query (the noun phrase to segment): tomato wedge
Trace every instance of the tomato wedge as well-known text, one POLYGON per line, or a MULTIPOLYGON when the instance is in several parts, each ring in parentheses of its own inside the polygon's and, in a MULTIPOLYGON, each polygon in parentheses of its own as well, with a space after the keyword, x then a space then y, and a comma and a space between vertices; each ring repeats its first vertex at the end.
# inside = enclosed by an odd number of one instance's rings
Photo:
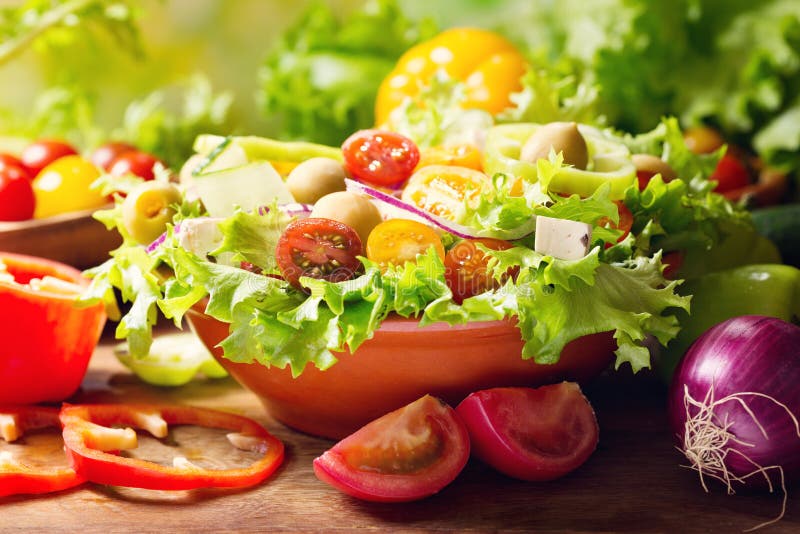
POLYGON ((315 473, 318 478, 345 493, 363 500, 379 502, 404 502, 417 500, 435 494, 454 480, 467 463, 470 452, 469 436, 465 427, 451 407, 435 397, 426 394, 418 400, 373 421, 339 442, 332 448, 314 460, 313 464, 315 473))
MULTIPOLYGON (((41 494, 59 491, 76 486, 84 482, 86 479, 66 464, 62 467, 45 467, 33 466, 13 458, 9 451, 0 452, 0 497, 18 494, 41 494)), ((0 406, 0 437, 9 442, 13 442, 28 431, 50 428, 60 429, 59 412, 57 408, 34 406, 0 406)))
POLYGON ((594 411, 576 382, 563 382, 533 389, 518 387, 496 388, 475 392, 462 401, 456 409, 468 429, 475 456, 508 476, 529 481, 544 481, 556 479, 572 471, 584 463, 596 449, 599 433, 594 411))
POLYGON ((164 490, 180 490, 210 487, 247 487, 260 483, 277 469, 284 457, 284 444, 255 421, 245 417, 210 409, 173 405, 129 405, 100 404, 96 405, 65 405, 60 412, 65 447, 73 468, 91 482, 109 485, 164 490), (171 467, 141 459, 120 456, 115 451, 135 448, 137 443, 135 430, 126 426, 145 429, 158 438, 167 437, 168 425, 194 425, 233 431, 226 436, 234 447, 262 454, 259 459, 247 467, 230 469, 204 469, 190 463, 185 459, 176 458, 171 467))

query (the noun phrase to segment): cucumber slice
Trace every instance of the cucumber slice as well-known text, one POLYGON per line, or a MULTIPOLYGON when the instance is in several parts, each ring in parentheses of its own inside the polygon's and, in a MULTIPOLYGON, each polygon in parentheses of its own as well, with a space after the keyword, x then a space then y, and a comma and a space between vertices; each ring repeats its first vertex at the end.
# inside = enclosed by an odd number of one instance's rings
POLYGON ((267 162, 262 162, 211 172, 203 173, 193 177, 193 184, 196 194, 202 201, 210 217, 227 217, 233 214, 238 207, 245 211, 251 211, 261 206, 270 205, 274 202, 283 203, 294 203, 295 201, 278 172, 267 162))
POLYGON ((134 358, 129 354, 127 343, 122 343, 116 346, 114 352, 119 361, 146 383, 159 386, 181 386, 191 381, 199 372, 210 378, 223 378, 227 376, 227 372, 220 366, 199 339, 193 334, 187 332, 161 335, 153 340, 149 354, 142 358, 134 358))
MULTIPOLYGON (((625 190, 636 182, 636 170, 631 160, 627 147, 611 139, 595 128, 583 125, 578 125, 579 130, 585 139, 589 153, 589 163, 586 170, 565 167, 550 181, 550 188, 553 192, 589 196, 601 185, 607 182, 610 186, 610 198, 616 200, 623 199, 625 190)), ((484 159, 484 170, 491 176, 498 172, 537 181, 537 164, 519 160, 520 151, 525 142, 541 125, 529 123, 494 126, 487 135, 484 159)))

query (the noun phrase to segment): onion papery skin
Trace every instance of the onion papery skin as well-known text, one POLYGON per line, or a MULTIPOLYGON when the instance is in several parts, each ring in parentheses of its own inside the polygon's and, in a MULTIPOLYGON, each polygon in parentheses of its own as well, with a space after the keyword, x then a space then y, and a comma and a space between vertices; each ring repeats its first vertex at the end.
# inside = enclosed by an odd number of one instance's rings
MULTIPOLYGON (((795 422, 786 409, 800 420, 800 327, 777 318, 749 315, 732 318, 709 329, 691 346, 679 364, 670 386, 668 396, 670 425, 677 438, 679 447, 684 453, 686 431, 687 411, 684 401, 686 393, 699 402, 709 398, 718 403, 714 408, 714 419, 719 426, 729 425, 727 430, 737 438, 726 443, 725 468, 736 477, 746 477, 745 487, 769 487, 763 474, 748 476, 760 467, 781 466, 787 483, 800 479, 800 439, 795 422), (737 400, 718 402, 726 397, 736 394, 750 408, 751 416, 737 400), (751 393, 769 396, 775 401, 751 393), (754 422, 753 414, 764 431, 754 422), (747 446, 735 440, 751 444, 747 446)), ((777 469, 769 469, 773 486, 782 484, 777 469)), ((696 415, 700 408, 689 406, 689 417, 696 415)))

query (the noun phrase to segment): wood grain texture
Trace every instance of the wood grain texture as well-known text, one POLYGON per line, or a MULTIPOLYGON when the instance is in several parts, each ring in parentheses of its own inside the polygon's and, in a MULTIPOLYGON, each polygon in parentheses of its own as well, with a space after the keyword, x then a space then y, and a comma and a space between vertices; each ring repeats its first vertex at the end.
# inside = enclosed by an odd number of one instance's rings
MULTIPOLYGON (((740 532, 776 516, 780 509, 781 494, 740 494, 729 496, 720 485, 713 485, 709 494, 704 493, 694 472, 680 467, 681 457, 674 447, 666 425, 664 390, 650 375, 629 376, 624 373, 604 375, 585 390, 596 410, 602 434, 598 449, 586 464, 565 478, 547 483, 527 483, 506 478, 473 459, 455 482, 438 494, 421 502, 398 505, 367 503, 351 499, 315 479, 311 461, 333 442, 297 433, 271 420, 254 396, 229 379, 213 381, 199 379, 182 388, 167 389, 143 385, 114 359, 111 349, 114 340, 104 339, 94 356, 82 389, 72 400, 76 402, 139 400, 186 403, 242 413, 261 422, 287 444, 285 464, 265 483, 250 490, 210 490, 167 492, 88 485, 58 494, 38 497, 17 496, 0 499, 0 532, 272 532, 283 531, 328 532, 363 530, 406 532, 604 532, 725 533, 740 532)), ((792 487, 786 516, 782 521, 759 532, 769 533, 800 532, 800 501, 792 487)), ((210 447, 201 433, 191 447, 210 447)))

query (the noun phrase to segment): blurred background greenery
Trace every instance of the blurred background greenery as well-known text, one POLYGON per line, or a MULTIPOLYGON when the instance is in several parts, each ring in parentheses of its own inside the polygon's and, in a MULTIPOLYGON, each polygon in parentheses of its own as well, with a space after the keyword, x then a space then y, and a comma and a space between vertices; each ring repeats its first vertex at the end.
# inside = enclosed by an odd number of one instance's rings
POLYGON ((419 40, 449 26, 470 25, 501 30, 524 50, 538 76, 553 87, 571 78, 574 87, 592 88, 597 120, 635 134, 655 127, 663 115, 677 115, 685 127, 703 122, 718 128, 728 140, 755 151, 770 163, 792 172, 800 167, 800 2, 793 0, 386 0, 0 0, 0 136, 61 135, 87 149, 112 135, 132 140, 176 164, 197 132, 243 133, 307 139, 336 144, 354 128, 371 124, 373 91, 402 51, 419 40))
MULTIPOLYGON (((118 126, 124 109, 132 101, 143 97, 153 90, 179 91, 194 74, 204 74, 211 82, 215 92, 231 91, 233 98, 229 121, 243 131, 262 133, 269 131, 269 119, 256 112, 259 87, 258 73, 260 65, 283 33, 314 3, 323 3, 343 17, 364 4, 361 0, 327 0, 323 2, 272 0, 144 0, 131 4, 140 36, 141 50, 135 50, 117 41, 95 23, 87 28, 93 39, 80 40, 82 35, 49 35, 60 47, 49 47, 47 53, 42 53, 42 47, 29 47, 21 54, 0 67, 0 108, 15 110, 21 117, 31 115, 20 110, 32 110, 40 93, 52 85, 79 82, 96 97, 96 122, 108 128, 118 126)), ((398 2, 405 14, 414 19, 426 17, 436 19, 441 26, 464 23, 481 24, 498 20, 518 1, 474 0, 459 1, 406 0, 398 2)), ((25 0, 0 0, 0 8, 20 7, 25 0)))

